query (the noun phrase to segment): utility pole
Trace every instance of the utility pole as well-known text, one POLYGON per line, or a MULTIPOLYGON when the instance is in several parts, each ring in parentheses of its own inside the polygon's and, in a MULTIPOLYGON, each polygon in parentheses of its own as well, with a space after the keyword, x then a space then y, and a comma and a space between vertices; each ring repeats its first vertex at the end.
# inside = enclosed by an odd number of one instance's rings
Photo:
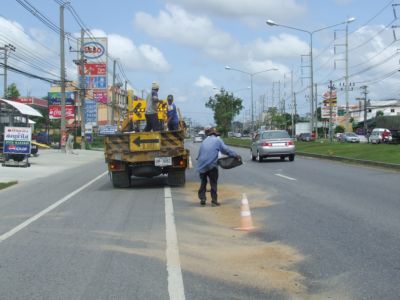
POLYGON ((318 137, 318 107, 317 98, 318 100, 317 87, 317 83, 314 84, 315 90, 314 96, 315 100, 315 119, 314 117, 315 125, 315 138, 317 141, 318 137))
POLYGON ((5 47, 0 47, 0 50, 3 50, 4 52, 4 94, 3 92, 4 99, 7 99, 7 65, 8 55, 8 51, 15 51, 15 46, 9 43, 9 44, 3 46, 5 47))
POLYGON ((116 60, 114 60, 113 63, 113 72, 112 89, 112 96, 111 113, 111 118, 109 121, 109 125, 113 125, 114 123, 114 118, 115 102, 116 98, 115 89, 116 71, 116 60))
POLYGON ((332 93, 335 88, 332 82, 332 80, 330 80, 329 87, 329 96, 330 94, 329 103, 329 141, 332 142, 333 142, 333 138, 332 121, 333 110, 332 103, 332 93))
POLYGON ((367 133, 368 128, 367 123, 367 95, 368 93, 367 88, 369 88, 365 85, 363 86, 361 86, 363 96, 364 106, 364 135, 368 134, 367 133))
POLYGON ((84 49, 83 44, 84 46, 84 30, 85 29, 81 28, 81 34, 80 55, 80 65, 79 65, 81 73, 81 79, 80 93, 81 115, 81 150, 86 149, 85 142, 85 103, 86 87, 85 68, 84 49))
POLYGON ((60 68, 61 72, 60 76, 61 80, 60 82, 61 96, 61 124, 60 149, 65 149, 66 135, 66 117, 65 104, 66 100, 65 93, 65 63, 64 42, 65 38, 64 27, 64 6, 63 3, 60 7, 60 68))
POLYGON ((291 107, 291 124, 292 129, 291 131, 293 139, 295 137, 294 132, 295 132, 294 117, 294 100, 293 83, 293 69, 291 72, 291 107))

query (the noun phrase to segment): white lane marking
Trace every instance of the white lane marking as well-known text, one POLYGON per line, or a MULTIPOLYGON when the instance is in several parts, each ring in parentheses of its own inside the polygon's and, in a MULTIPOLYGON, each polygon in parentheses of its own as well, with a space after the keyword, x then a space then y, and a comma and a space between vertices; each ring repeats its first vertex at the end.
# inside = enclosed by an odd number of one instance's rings
POLYGON ((273 174, 279 177, 280 177, 290 180, 295 181, 298 179, 293 178, 280 174, 273 174))
POLYGON ((165 203, 165 208, 166 230, 166 255, 167 261, 168 283, 168 290, 170 299, 179 300, 184 300, 185 298, 183 281, 181 268, 180 263, 178 242, 176 230, 174 214, 172 198, 171 191, 169 187, 164 187, 165 203))
POLYGON ((51 205, 45 209, 28 219, 14 228, 0 236, 0 243, 9 238, 35 221, 46 214, 59 206, 92 184, 108 173, 108 171, 106 171, 92 180, 87 183, 56 202, 51 205))

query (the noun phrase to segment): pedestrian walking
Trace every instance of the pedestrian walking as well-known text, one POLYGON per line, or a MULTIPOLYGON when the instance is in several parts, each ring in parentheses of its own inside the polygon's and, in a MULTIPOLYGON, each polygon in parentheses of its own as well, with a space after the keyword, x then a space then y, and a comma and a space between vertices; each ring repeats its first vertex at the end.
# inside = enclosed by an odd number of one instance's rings
POLYGON ((237 153, 225 145, 223 141, 219 138, 219 134, 215 128, 209 128, 205 131, 206 139, 202 142, 197 159, 198 162, 196 170, 199 172, 200 178, 201 183, 198 192, 198 196, 200 201, 200 205, 203 206, 206 204, 206 189, 207 181, 211 182, 210 183, 211 189, 211 202, 212 206, 219 206, 217 190, 219 173, 218 170, 218 156, 219 152, 220 152, 231 157, 235 157, 240 160, 242 159, 237 153))
POLYGON ((178 130, 179 126, 179 119, 178 117, 176 105, 173 102, 173 95, 168 95, 167 98, 168 105, 167 112, 167 122, 168 130, 170 131, 174 130, 178 130))
POLYGON ((73 135, 70 131, 67 133, 68 135, 65 148, 66 148, 66 153, 69 154, 75 154, 73 150, 74 146, 74 137, 73 135))

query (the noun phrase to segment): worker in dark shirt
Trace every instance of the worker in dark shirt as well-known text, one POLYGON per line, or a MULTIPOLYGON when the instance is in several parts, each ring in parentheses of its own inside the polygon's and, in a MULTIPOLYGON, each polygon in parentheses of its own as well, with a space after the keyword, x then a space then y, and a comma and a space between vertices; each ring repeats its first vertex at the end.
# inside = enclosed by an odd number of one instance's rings
POLYGON ((173 102, 173 95, 168 95, 167 100, 168 104, 167 113, 167 122, 168 130, 170 131, 174 130, 178 130, 179 124, 179 119, 178 117, 176 105, 173 102))

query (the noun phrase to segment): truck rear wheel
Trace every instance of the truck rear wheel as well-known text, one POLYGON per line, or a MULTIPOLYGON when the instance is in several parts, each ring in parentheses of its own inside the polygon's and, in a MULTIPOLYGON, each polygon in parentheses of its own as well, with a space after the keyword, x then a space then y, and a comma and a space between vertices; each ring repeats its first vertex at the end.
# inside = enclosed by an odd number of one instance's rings
POLYGON ((126 188, 130 187, 130 173, 127 171, 119 171, 117 172, 111 172, 111 177, 113 186, 116 188, 126 188))
POLYGON ((168 172, 168 180, 167 178, 168 185, 173 186, 181 186, 185 185, 185 180, 186 182, 185 175, 185 170, 172 170, 168 172))

